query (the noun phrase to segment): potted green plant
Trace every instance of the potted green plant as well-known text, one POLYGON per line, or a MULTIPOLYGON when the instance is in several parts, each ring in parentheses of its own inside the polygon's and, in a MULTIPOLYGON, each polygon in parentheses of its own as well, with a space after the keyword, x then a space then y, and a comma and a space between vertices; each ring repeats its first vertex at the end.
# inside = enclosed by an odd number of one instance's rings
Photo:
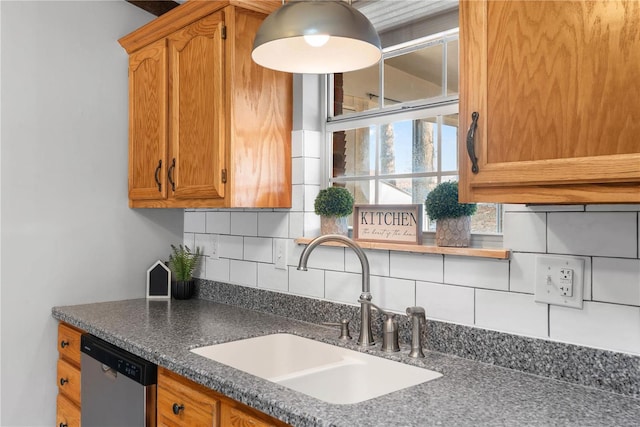
POLYGON ((173 275, 172 280, 172 296, 176 299, 189 299, 193 294, 195 287, 195 281, 193 278, 193 273, 198 263, 201 256, 200 248, 196 247, 196 251, 192 252, 187 246, 179 245, 180 246, 171 245, 172 251, 169 257, 169 267, 172 271, 173 275))
POLYGON ((320 191, 315 200, 314 205, 315 213, 321 217, 321 234, 335 234, 348 235, 348 230, 347 217, 352 214, 353 210, 354 198, 348 190, 342 187, 331 186, 320 191))
POLYGON ((458 182, 452 181, 447 181, 439 184, 428 194, 425 203, 425 209, 429 218, 436 221, 436 244, 439 246, 446 246, 465 247, 469 246, 470 238, 470 217, 476 212, 477 204, 471 204, 459 203, 458 198, 458 182))

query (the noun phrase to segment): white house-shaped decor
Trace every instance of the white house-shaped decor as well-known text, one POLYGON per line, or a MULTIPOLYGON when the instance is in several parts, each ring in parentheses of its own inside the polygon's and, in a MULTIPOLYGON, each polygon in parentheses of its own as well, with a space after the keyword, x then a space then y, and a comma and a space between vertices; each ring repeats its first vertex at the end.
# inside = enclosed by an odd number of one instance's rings
POLYGON ((147 270, 147 298, 170 298, 171 294, 171 271, 162 261, 158 260, 147 270))

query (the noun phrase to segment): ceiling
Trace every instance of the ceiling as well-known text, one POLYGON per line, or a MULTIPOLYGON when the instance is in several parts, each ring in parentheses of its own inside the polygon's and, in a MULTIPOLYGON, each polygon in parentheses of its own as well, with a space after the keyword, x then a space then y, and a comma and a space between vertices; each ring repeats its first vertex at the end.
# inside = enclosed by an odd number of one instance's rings
MULTIPOLYGON (((417 21, 453 10, 458 7, 458 0, 352 0, 352 5, 364 14, 372 23, 379 33, 399 27, 408 23, 417 21)), ((158 16, 178 5, 186 0, 168 1, 164 0, 125 0, 158 16)))
POLYGON ((459 0, 355 0, 352 4, 370 20, 379 33, 396 28, 405 24, 447 12, 458 8, 459 0))

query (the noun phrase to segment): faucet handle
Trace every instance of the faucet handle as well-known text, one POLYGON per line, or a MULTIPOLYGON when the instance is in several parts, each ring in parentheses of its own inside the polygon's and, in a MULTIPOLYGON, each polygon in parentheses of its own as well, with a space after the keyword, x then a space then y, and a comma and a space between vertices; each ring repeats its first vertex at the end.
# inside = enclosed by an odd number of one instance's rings
POLYGON ((339 340, 350 340, 353 338, 350 336, 349 325, 350 320, 348 319, 342 319, 338 322, 322 322, 323 325, 340 327, 341 331, 340 332, 339 340))
POLYGON ((407 316, 415 316, 426 319, 426 313, 424 308, 419 306, 415 306, 413 307, 407 307, 406 312, 407 316))

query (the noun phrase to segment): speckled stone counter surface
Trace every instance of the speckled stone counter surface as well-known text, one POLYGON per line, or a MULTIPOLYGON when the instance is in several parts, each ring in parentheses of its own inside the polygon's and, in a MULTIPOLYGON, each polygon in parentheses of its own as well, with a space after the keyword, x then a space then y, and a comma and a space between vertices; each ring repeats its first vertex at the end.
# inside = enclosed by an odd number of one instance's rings
POLYGON ((172 301, 155 301, 141 299, 52 308, 53 317, 76 326, 124 349, 295 426, 519 426, 638 426, 640 422, 640 399, 629 397, 510 370, 439 353, 426 351, 426 359, 414 360, 406 356, 407 348, 391 356, 373 349, 366 352, 441 372, 444 377, 357 404, 335 405, 324 402, 205 358, 190 352, 192 348, 279 332, 286 332, 358 350, 356 343, 344 344, 338 341, 335 329, 204 300, 172 301))

